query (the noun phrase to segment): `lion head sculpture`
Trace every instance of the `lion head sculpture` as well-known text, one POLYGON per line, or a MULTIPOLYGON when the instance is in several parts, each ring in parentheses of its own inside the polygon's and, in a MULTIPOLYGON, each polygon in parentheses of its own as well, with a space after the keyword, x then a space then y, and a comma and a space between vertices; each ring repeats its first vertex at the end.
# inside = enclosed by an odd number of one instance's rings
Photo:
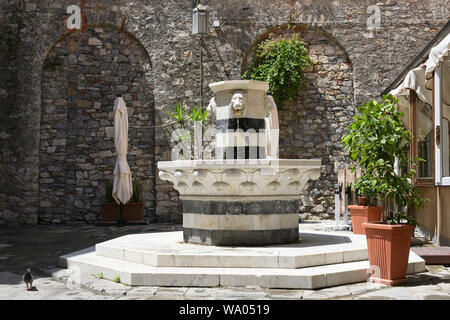
POLYGON ((243 92, 238 91, 233 94, 230 104, 230 106, 233 110, 237 116, 240 116, 242 113, 244 109, 245 105, 244 100, 244 96, 243 92))

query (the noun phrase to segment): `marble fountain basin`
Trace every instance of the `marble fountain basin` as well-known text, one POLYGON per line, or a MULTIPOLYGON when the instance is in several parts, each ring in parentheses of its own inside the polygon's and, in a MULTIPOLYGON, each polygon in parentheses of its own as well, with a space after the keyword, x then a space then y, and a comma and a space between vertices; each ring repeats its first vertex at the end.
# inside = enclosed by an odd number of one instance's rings
POLYGON ((213 245, 247 245, 252 246, 298 242, 299 235, 298 228, 298 201, 309 180, 314 180, 320 177, 321 169, 321 159, 224 159, 222 160, 183 160, 158 162, 159 176, 162 180, 170 181, 179 192, 183 207, 183 237, 185 242, 213 245))

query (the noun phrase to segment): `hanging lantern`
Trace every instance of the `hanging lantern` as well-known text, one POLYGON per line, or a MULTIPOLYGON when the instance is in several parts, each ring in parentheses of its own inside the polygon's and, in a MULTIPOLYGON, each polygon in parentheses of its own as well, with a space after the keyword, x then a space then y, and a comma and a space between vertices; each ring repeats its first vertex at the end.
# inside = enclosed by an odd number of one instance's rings
POLYGON ((208 33, 208 26, 209 28, 208 19, 208 12, 206 9, 206 7, 201 4, 200 4, 195 8, 193 9, 193 13, 192 34, 194 35, 199 34, 203 35, 208 33))

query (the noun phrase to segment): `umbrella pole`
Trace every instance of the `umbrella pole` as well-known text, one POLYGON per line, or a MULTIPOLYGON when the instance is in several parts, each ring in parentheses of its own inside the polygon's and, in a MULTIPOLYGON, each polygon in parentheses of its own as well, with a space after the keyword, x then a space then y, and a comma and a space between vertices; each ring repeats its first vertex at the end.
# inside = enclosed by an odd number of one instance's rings
POLYGON ((125 224, 123 217, 124 206, 123 203, 120 203, 120 216, 118 224, 119 224, 119 227, 126 225, 125 224))

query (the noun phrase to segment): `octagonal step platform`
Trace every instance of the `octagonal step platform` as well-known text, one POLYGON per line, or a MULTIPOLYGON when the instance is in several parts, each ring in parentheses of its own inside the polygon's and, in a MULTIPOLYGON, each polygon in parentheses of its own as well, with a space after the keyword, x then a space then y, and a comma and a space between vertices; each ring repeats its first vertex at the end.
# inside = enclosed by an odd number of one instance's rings
MULTIPOLYGON (((60 257, 61 265, 70 268, 79 268, 80 276, 102 274, 104 278, 112 280, 119 276, 122 283, 133 285, 172 286, 247 286, 251 285, 270 288, 313 289, 366 281, 369 274, 369 266, 365 236, 336 232, 327 232, 309 231, 300 233, 301 242, 287 245, 274 245, 262 247, 218 247, 183 243, 183 232, 176 232, 128 235, 98 244, 94 247, 60 257)), ((408 274, 425 271, 425 261, 411 251, 409 261, 408 274)))

